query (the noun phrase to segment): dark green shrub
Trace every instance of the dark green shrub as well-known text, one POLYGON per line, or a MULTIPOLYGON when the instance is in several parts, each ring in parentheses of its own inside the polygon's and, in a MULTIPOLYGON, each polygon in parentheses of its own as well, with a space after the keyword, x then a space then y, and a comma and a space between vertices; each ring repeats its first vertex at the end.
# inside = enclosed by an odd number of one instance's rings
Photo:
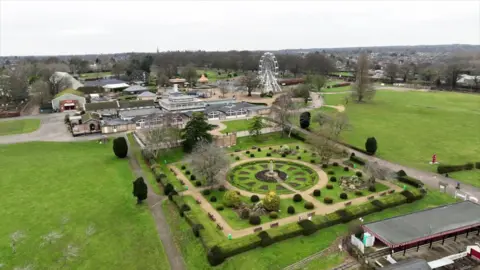
POLYGON ((372 185, 373 186, 369 186, 368 190, 371 192, 376 192, 376 187, 372 185))
POLYGON ((366 161, 365 160, 360 158, 356 156, 352 156, 351 155, 350 160, 353 162, 357 163, 361 165, 365 165, 366 163, 366 161))
POLYGON ((313 192, 313 196, 317 197, 321 196, 321 191, 317 189, 316 188, 313 192))
POLYGON ((322 164, 322 167, 323 169, 328 168, 328 164, 322 164))
POLYGON ((371 155, 374 155, 377 150, 377 142, 375 138, 376 137, 371 137, 367 139, 365 145, 366 152, 371 155))
POLYGON ((267 153, 266 156, 269 157, 271 156, 271 153, 267 153))
POLYGON ((314 206, 312 202, 305 202, 304 207, 304 208, 309 210, 314 209, 314 206))
POLYGON ((195 224, 192 226, 192 230, 195 237, 199 237, 200 234, 200 230, 204 228, 202 224, 195 224))
POLYGON ((333 171, 328 171, 327 175, 328 174, 329 175, 333 175, 336 173, 333 171))
POLYGON ((253 215, 249 217, 249 223, 252 225, 258 225, 262 222, 261 221, 260 217, 256 215, 253 215))
POLYGON ((361 171, 356 171, 355 174, 356 176, 361 177, 363 176, 361 175, 363 175, 361 171))
POLYGON ((326 187, 328 189, 333 189, 333 185, 329 184, 327 184, 326 187))
POLYGON ((344 167, 344 171, 347 172, 349 171, 349 167, 344 167))
POLYGON ((199 181, 196 181, 195 184, 195 186, 199 187, 203 184, 199 181))
POLYGON ((183 164, 181 167, 181 170, 185 170, 186 168, 185 164, 184 166, 183 164))
POLYGON ((194 181, 195 179, 196 181, 196 176, 192 174, 190 177, 190 180, 194 181))
POLYGON ((240 157, 238 156, 236 156, 235 159, 235 160, 239 161, 237 160, 240 160, 240 157))
POLYGON ((345 193, 341 193, 339 196, 341 199, 346 200, 348 197, 349 196, 345 193))
POLYGON ((315 160, 313 159, 310 160, 311 163, 315 163, 315 160))
POLYGON ((337 180, 335 176, 331 176, 333 177, 330 177, 330 181, 332 182, 336 182, 337 180))
POLYGON ((185 173, 186 175, 190 175, 192 173, 188 170, 186 170, 185 173))
POLYGON ((301 156, 298 156, 297 159, 300 160, 301 160, 301 156))
POLYGON ((190 211, 191 209, 189 205, 185 204, 184 203, 181 207, 181 211, 185 212, 186 211, 190 211))
POLYGON ((295 208, 293 206, 289 206, 287 209, 287 212, 290 214, 294 214, 295 212, 295 208))
POLYGON ((404 170, 400 170, 397 172, 397 176, 400 177, 402 177, 407 176, 406 172, 404 170))
POLYGON ((224 206, 220 205, 216 207, 216 210, 221 211, 225 210, 224 209, 224 206))
POLYGON ((309 151, 305 150, 304 149, 304 153, 307 153, 309 151))
POLYGON ((254 158, 256 156, 254 154, 250 154, 250 158, 254 158))
POLYGON ((257 148, 259 149, 256 151, 261 152, 261 148, 257 148))
POLYGON ((302 228, 303 229, 302 234, 304 235, 308 235, 312 234, 317 231, 315 224, 311 221, 307 219, 304 219, 298 222, 298 223, 302 228))
MULTIPOLYGON (((437 172, 440 174, 442 174, 454 172, 466 170, 467 164, 463 164, 461 165, 439 165, 437 168, 437 172)), ((473 166, 472 167, 473 169, 473 166)))
POLYGON ((128 145, 126 140, 125 137, 119 137, 113 140, 113 150, 115 155, 119 158, 124 158, 127 156, 128 152, 128 145))
POLYGON ((280 155, 284 158, 286 157, 286 154, 284 154, 280 155))
POLYGON ((356 192, 355 190, 355 195, 358 196, 362 196, 363 194, 361 191, 357 190, 356 192))
POLYGON ((207 196, 211 194, 211 190, 207 189, 206 189, 202 191, 202 194, 207 196))
POLYGON ((269 213, 269 217, 272 219, 274 219, 278 218, 278 213, 274 211, 273 211, 269 213))
POLYGON ((474 164, 469 162, 470 163, 466 163, 465 166, 465 170, 473 170, 474 168, 474 164))
POLYGON ((246 154, 250 154, 250 151, 246 151, 246 154))
POLYGON ((246 209, 246 208, 242 210, 240 214, 240 217, 243 219, 248 219, 250 215, 250 213, 249 209, 246 209))
POLYGON ((343 223, 349 222, 352 218, 352 216, 344 209, 340 209, 334 212, 340 217, 340 221, 343 223))
POLYGON ((260 244, 263 248, 264 247, 271 245, 274 242, 267 232, 265 231, 263 231, 259 233, 258 236, 261 240, 260 244))
POLYGON ((296 148, 298 150, 301 148, 297 145, 296 148))
POLYGON ((299 202, 302 201, 302 196, 299 194, 295 194, 293 197, 293 201, 295 202, 299 202))
POLYGON ((384 209, 387 207, 380 201, 378 200, 374 200, 370 202, 372 203, 371 204, 378 208, 379 209, 383 210, 384 209))
POLYGON ((331 164, 335 167, 338 167, 339 166, 338 162, 333 162, 333 164, 331 164))
POLYGON ((222 186, 219 186, 218 190, 222 192, 226 190, 225 186, 221 185, 222 186))
POLYGON ((325 205, 326 204, 330 204, 333 203, 333 199, 328 197, 325 197, 324 200, 325 205))
POLYGON ((224 261, 225 258, 221 250, 218 246, 214 246, 208 251, 207 255, 207 259, 212 267, 220 264, 224 261))
POLYGON ((212 196, 211 198, 210 196, 210 202, 216 202, 217 200, 216 196, 212 196))
POLYGON ((253 202, 255 203, 258 202, 260 200, 259 196, 255 195, 252 195, 250 199, 252 203, 253 202))
POLYGON ((475 162, 475 167, 476 169, 480 169, 480 162, 475 162))
POLYGON ((164 191, 164 195, 169 195, 174 189, 173 185, 169 183, 165 186, 164 191))

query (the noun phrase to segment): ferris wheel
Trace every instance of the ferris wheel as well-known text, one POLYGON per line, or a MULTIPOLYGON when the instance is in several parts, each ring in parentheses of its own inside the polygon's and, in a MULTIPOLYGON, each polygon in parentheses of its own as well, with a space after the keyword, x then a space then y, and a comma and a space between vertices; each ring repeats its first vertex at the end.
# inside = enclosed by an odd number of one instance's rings
POLYGON ((280 92, 281 90, 276 78, 279 69, 278 62, 273 54, 269 52, 265 52, 261 57, 259 63, 259 74, 260 87, 264 93, 275 92, 280 92))

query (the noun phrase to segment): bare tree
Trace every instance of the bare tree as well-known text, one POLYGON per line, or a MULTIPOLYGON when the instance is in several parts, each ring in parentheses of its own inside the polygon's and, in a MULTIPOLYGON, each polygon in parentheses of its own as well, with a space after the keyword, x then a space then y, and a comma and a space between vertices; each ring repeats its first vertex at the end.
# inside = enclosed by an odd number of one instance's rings
POLYGON ((328 163, 333 156, 337 154, 341 153, 341 149, 338 147, 336 142, 339 138, 342 132, 347 129, 349 125, 347 117, 345 113, 338 112, 332 116, 325 116, 327 115, 319 116, 317 115, 313 120, 319 123, 321 127, 314 134, 310 135, 308 139, 309 143, 313 146, 314 150, 319 154, 322 163, 328 163))
POLYGON ((224 82, 219 83, 218 86, 219 89, 222 95, 222 98, 224 98, 226 93, 230 92, 229 91, 229 89, 228 82, 222 81, 224 82))
POLYGON ((252 72, 250 72, 244 76, 241 80, 241 84, 247 88, 248 96, 251 96, 251 92, 258 86, 259 82, 258 76, 254 73, 252 72))
POLYGON ((48 82, 49 82, 50 88, 50 92, 52 96, 56 95, 57 94, 65 89, 69 88, 72 86, 70 81, 65 77, 57 73, 54 73, 50 78, 48 82))
POLYGON ((365 169, 368 175, 369 175, 377 179, 386 180, 393 179, 396 177, 396 173, 393 171, 388 169, 388 168, 381 166, 378 162, 374 161, 368 161, 365 165, 365 169))
POLYGON ((395 63, 391 62, 392 63, 388 63, 385 70, 386 76, 390 79, 390 83, 393 84, 395 80, 396 76, 398 72, 398 67, 395 63))
MULTIPOLYGON (((149 127, 145 132, 145 137, 146 143, 144 151, 144 155, 148 158, 158 158, 158 157, 162 150, 168 149, 179 145, 181 131, 178 126, 175 125, 174 116, 173 114, 168 114, 168 113, 161 116, 160 119, 156 118, 156 124, 150 124, 149 127)), ((153 115, 150 117, 155 118, 159 116, 157 116, 153 115)))
POLYGON ((192 169, 200 176, 205 179, 205 185, 211 187, 216 184, 220 183, 220 181, 224 180, 223 178, 218 176, 224 175, 221 172, 228 168, 229 163, 229 159, 227 154, 224 150, 213 144, 203 141, 202 141, 196 145, 190 157, 192 169))
POLYGON ((31 86, 31 90, 32 94, 36 94, 41 102, 51 100, 52 96, 50 90, 49 84, 46 82, 42 80, 36 80, 31 86))
POLYGON ((189 65, 182 71, 182 75, 187 81, 190 85, 191 86, 195 85, 198 75, 196 70, 193 66, 189 65))
MULTIPOLYGON (((273 103, 271 107, 271 111, 270 113, 271 117, 282 130, 282 136, 284 136, 286 130, 291 124, 290 119, 294 112, 292 109, 294 109, 294 104, 292 100, 292 92, 287 93, 282 95, 277 98, 273 103)), ((291 133, 291 126, 290 131, 291 133)))
POLYGON ((326 76, 318 75, 308 75, 306 81, 306 83, 310 85, 316 92, 320 92, 321 90, 325 85, 327 81, 325 77, 326 76))
POLYGON ((370 81, 368 73, 369 65, 368 56, 364 53, 362 53, 359 58, 357 65, 356 81, 352 88, 352 98, 358 102, 363 102, 371 100, 375 94, 375 90, 372 85, 370 81))
POLYGON ((127 67, 127 63, 124 61, 120 61, 116 63, 114 63, 112 68, 112 72, 117 79, 120 78, 121 75, 125 74, 127 67))

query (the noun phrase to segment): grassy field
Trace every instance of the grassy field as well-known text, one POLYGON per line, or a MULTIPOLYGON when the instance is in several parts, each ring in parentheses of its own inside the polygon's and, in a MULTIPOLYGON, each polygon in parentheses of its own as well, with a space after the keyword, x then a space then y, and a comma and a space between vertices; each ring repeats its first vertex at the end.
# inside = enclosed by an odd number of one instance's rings
POLYGON ((23 120, 18 120, 0 121, 0 136, 17 134, 28 133, 32 132, 36 130, 40 127, 40 120, 38 119, 21 119, 23 120))
POLYGON ((87 79, 91 79, 102 78, 106 76, 112 75, 112 73, 110 72, 95 72, 93 73, 86 73, 80 74, 80 78, 87 79))
POLYGON ((228 127, 220 132, 222 133, 229 133, 233 132, 244 131, 249 129, 253 122, 253 119, 241 119, 243 120, 238 120, 226 121, 222 122, 223 124, 227 126, 228 127))
POLYGON ((205 74, 208 79, 209 79, 209 83, 212 83, 217 81, 218 80, 231 79, 228 77, 228 73, 231 73, 233 76, 233 73, 237 73, 238 77, 242 75, 240 71, 234 72, 235 71, 230 71, 226 72, 223 70, 220 71, 221 73, 219 76, 218 72, 220 72, 214 69, 197 69, 197 73, 200 78, 201 74, 205 74))
POLYGON ((352 86, 350 84, 349 86, 345 86, 332 88, 326 88, 322 89, 322 92, 343 92, 350 91, 352 86))
POLYGON ((119 159, 114 156, 111 143, 105 145, 94 142, 60 143, 51 143, 41 142, 0 146, 0 190, 2 190, 0 214, 2 220, 0 228, 0 262, 7 269, 29 266, 39 269, 170 269, 169 264, 154 226, 154 222, 147 205, 138 206, 132 194, 132 182, 134 178, 126 159, 119 159), (17 242, 15 254, 11 248, 11 235, 18 231, 25 236, 17 242), (71 254, 67 258, 62 254, 71 254))
MULTIPOLYGON (((376 137, 378 144, 377 156, 404 165, 430 171, 436 171, 436 167, 428 164, 433 154, 437 153, 437 160, 442 164, 459 164, 480 161, 478 155, 480 151, 479 121, 480 117, 480 95, 452 93, 399 92, 387 91, 377 91, 374 101, 367 104, 360 104, 350 101, 347 106, 347 113, 352 128, 343 134, 343 140, 358 147, 364 148, 366 139, 372 136, 376 137)), ((480 179, 475 176, 478 172, 460 172, 456 176, 460 180, 473 185, 480 186, 480 179)), ((345 95, 325 95, 326 104, 334 105, 342 103, 345 95)))
MULTIPOLYGON (((189 225, 178 215, 178 211, 170 201, 164 201, 163 208, 170 226, 178 229, 172 231, 176 245, 182 251, 188 269, 267 269, 272 270, 281 269, 319 251, 328 247, 340 236, 345 235, 347 231, 347 224, 338 225, 319 231, 312 235, 308 236, 302 236, 279 242, 265 248, 258 248, 238 255, 228 259, 220 265, 215 267, 210 267, 206 259, 206 253, 198 238, 195 238, 189 225)), ((389 209, 364 217, 365 220, 369 222, 412 212, 449 203, 455 202, 455 199, 445 194, 437 192, 429 192, 425 198, 416 202, 389 209)), ((332 267, 341 263, 343 259, 344 254, 332 254, 318 259, 307 266, 307 269, 331 269, 332 267)))

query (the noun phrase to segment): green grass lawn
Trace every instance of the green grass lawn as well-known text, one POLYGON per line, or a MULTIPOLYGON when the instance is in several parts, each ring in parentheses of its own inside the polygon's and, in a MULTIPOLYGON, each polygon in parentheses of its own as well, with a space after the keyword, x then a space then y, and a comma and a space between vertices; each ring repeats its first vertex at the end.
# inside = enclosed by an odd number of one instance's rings
POLYGON ((94 142, 59 143, 38 142, 0 146, 0 189, 2 190, 0 215, 2 220, 0 228, 0 262, 8 269, 30 265, 37 269, 170 269, 169 264, 157 233, 151 213, 146 205, 138 206, 132 194, 132 182, 134 178, 126 159, 119 159, 114 156, 111 143, 105 145, 94 142), (14 255, 10 246, 10 236, 17 231, 22 231, 26 237, 17 243, 17 251, 14 255), (76 255, 63 266, 62 254, 68 251, 76 255), (49 243, 42 240, 42 236, 55 234, 61 238, 49 243))
POLYGON ((28 133, 32 132, 36 130, 40 127, 40 120, 38 119, 21 119, 23 120, 18 120, 0 121, 0 136, 17 134, 28 133))
POLYGON ((332 88, 326 88, 322 89, 322 92, 342 92, 351 91, 351 85, 347 86, 344 86, 332 88))
MULTIPOLYGON (((167 220, 172 228, 178 228, 172 231, 175 241, 184 256, 187 268, 196 269, 249 269, 267 269, 272 270, 281 269, 317 252, 330 246, 338 237, 346 234, 348 226, 344 224, 338 225, 325 229, 319 231, 309 236, 301 236, 279 242, 265 248, 258 248, 227 259, 224 263, 215 267, 210 267, 206 259, 206 253, 198 238, 195 238, 189 225, 178 214, 178 212, 170 201, 165 201, 163 207, 166 213, 167 220)), ((455 202, 455 199, 445 194, 434 191, 428 193, 424 199, 411 203, 392 208, 376 213, 364 217, 365 221, 369 222, 422 210, 428 208, 455 202)), ((342 259, 335 256, 343 257, 341 255, 332 254, 322 257, 308 265, 308 269, 321 269, 324 265, 324 269, 329 269, 333 266, 341 263, 342 259)))
MULTIPOLYGON (((437 153, 437 160, 442 164, 460 164, 479 161, 478 153, 480 152, 480 128, 479 124, 480 114, 480 95, 456 93, 440 93, 378 91, 372 103, 360 104, 350 101, 347 106, 347 112, 352 128, 343 134, 343 140, 358 147, 364 148, 365 141, 368 137, 375 136, 378 143, 377 156, 404 165, 428 171, 436 171, 436 167, 428 164, 433 154, 437 153)), ((459 180, 480 187, 480 182, 477 171, 459 173, 457 176, 459 180)), ((326 103, 334 105, 342 103, 344 95, 325 95, 326 103)))
POLYGON ((100 79, 106 76, 112 75, 112 73, 110 72, 96 72, 92 73, 86 73, 80 74, 80 78, 87 79, 94 79, 98 78, 100 79))
POLYGON ((346 258, 346 253, 340 252, 334 252, 336 253, 329 254, 313 260, 311 261, 301 269, 305 270, 327 270, 332 269, 339 265, 343 263, 346 258))
POLYGON ((226 121, 222 122, 223 124, 227 126, 228 127, 220 132, 222 133, 228 133, 242 131, 249 130, 249 129, 253 122, 253 119, 241 119, 243 120, 238 120, 226 121))
POLYGON ((257 137, 251 136, 237 138, 237 144, 228 149, 229 151, 233 151, 237 149, 248 149, 254 146, 260 147, 272 145, 276 145, 300 142, 299 140, 293 138, 289 138, 287 134, 282 137, 280 132, 276 132, 274 133, 262 134, 257 137))

